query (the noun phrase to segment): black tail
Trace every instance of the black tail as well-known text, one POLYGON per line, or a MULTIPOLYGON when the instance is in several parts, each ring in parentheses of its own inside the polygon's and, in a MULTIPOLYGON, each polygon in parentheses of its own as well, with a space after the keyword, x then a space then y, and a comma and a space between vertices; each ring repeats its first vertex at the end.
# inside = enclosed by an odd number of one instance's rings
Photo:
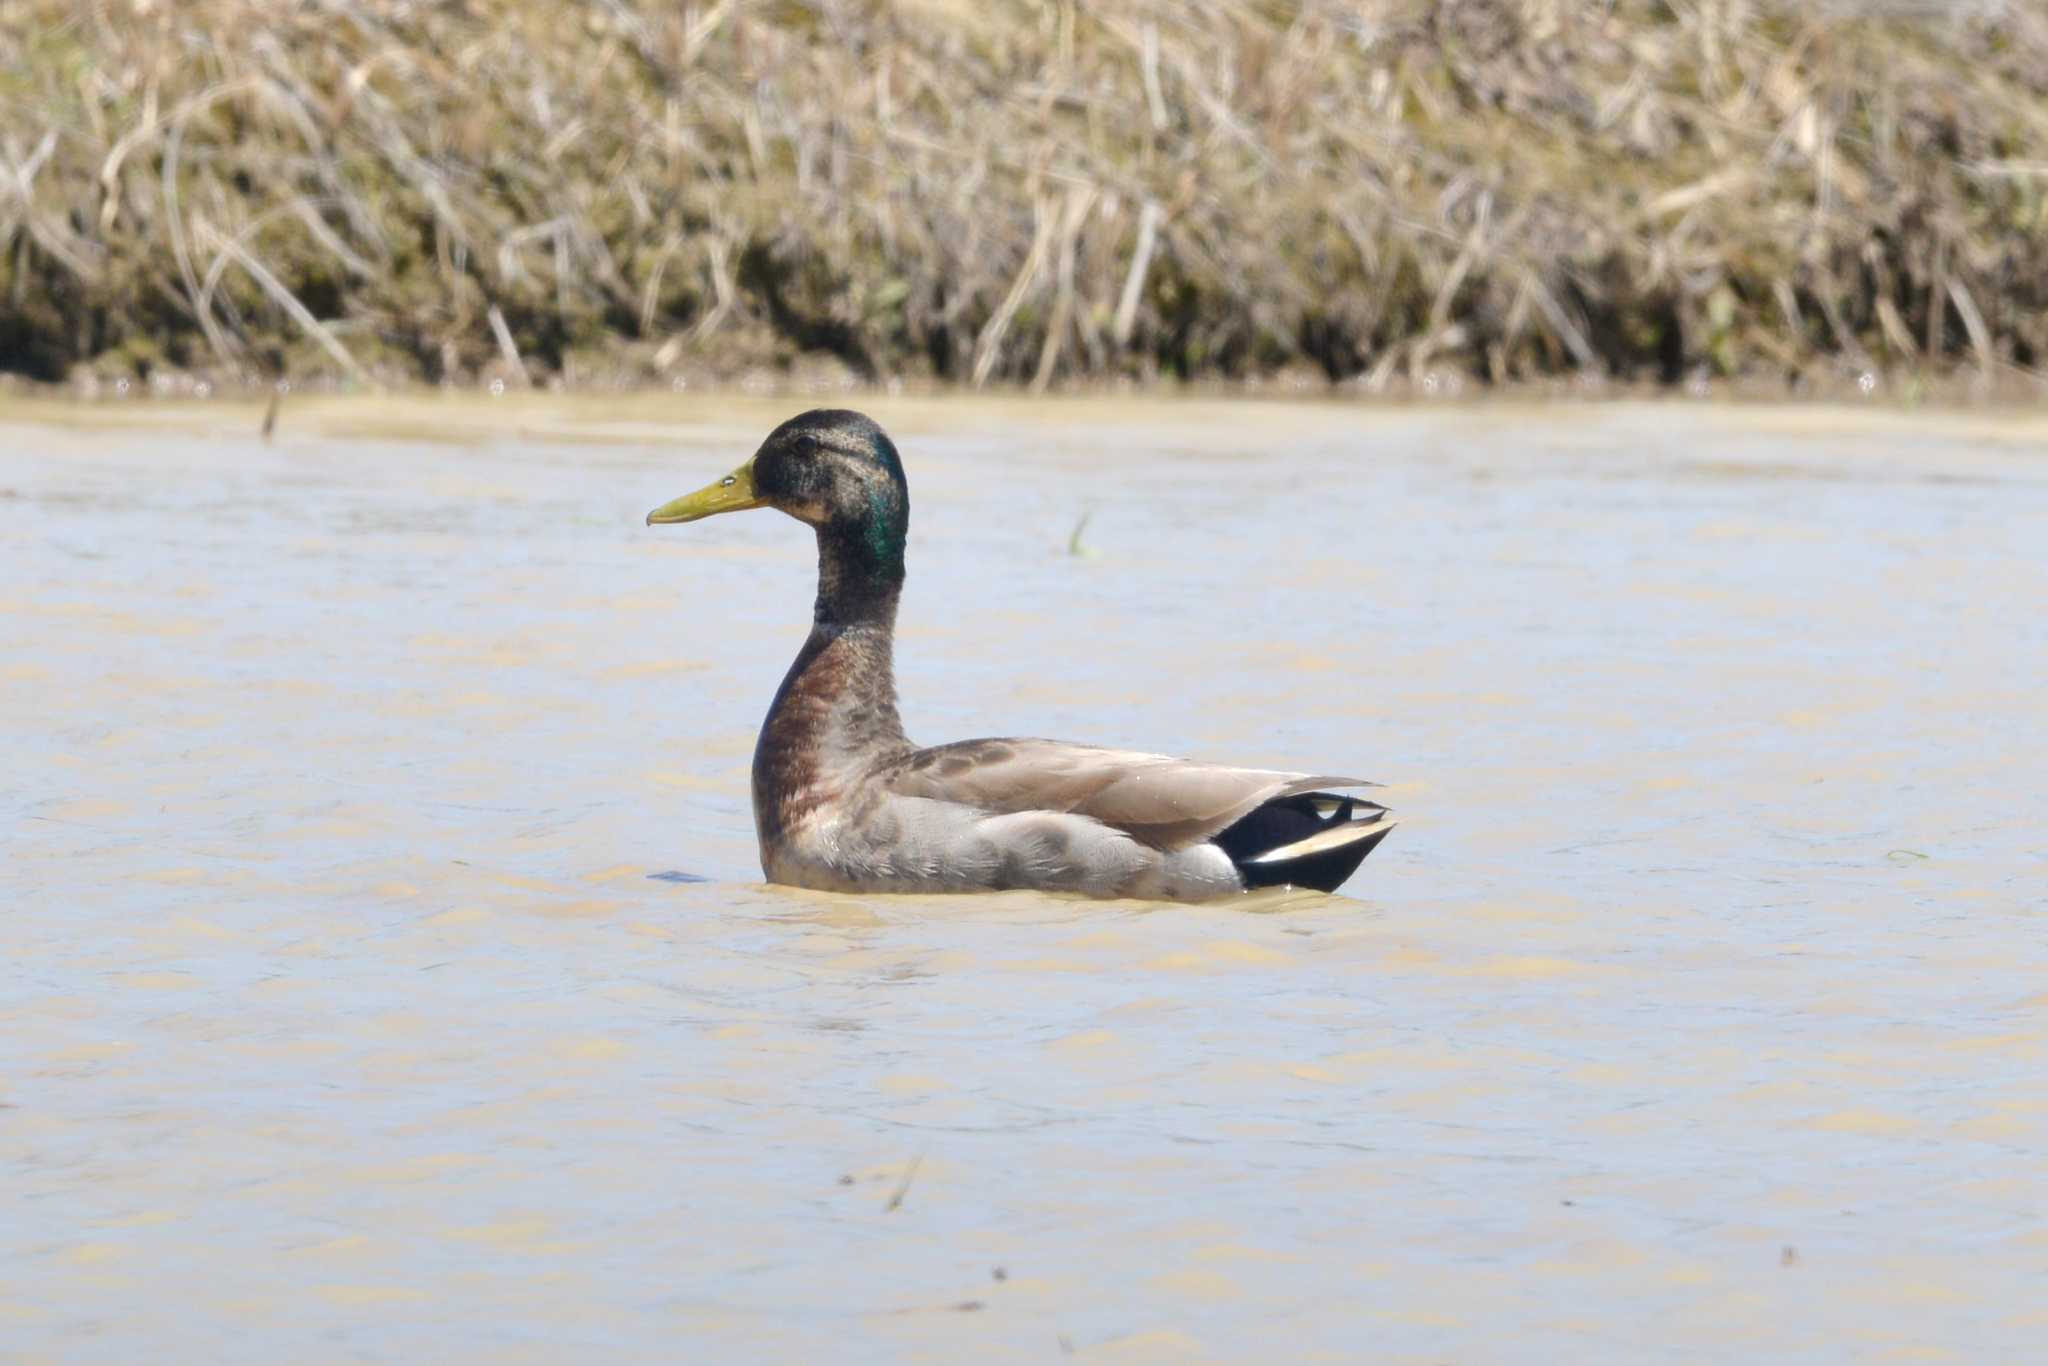
POLYGON ((1213 838, 1241 874, 1248 889, 1280 885, 1293 885, 1334 893, 1394 826, 1384 807, 1364 799, 1316 792, 1273 799, 1255 809, 1213 838))

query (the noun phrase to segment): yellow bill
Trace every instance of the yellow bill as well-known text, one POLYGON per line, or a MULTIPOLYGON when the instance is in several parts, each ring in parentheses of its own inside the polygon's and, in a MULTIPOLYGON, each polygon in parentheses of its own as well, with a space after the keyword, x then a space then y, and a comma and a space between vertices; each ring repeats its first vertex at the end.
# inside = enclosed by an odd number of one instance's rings
POLYGON ((755 508, 763 505, 755 490, 752 464, 750 460, 717 482, 665 504, 649 513, 646 520, 648 526, 684 523, 723 513, 755 508))

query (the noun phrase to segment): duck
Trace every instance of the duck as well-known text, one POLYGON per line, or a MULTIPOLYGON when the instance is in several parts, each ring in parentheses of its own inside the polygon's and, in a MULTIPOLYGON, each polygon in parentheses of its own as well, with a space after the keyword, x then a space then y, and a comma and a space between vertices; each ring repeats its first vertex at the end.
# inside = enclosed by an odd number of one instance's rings
POLYGON ((1378 785, 1360 779, 1224 765, 1039 738, 979 738, 922 748, 908 739, 900 718, 894 672, 894 631, 905 578, 910 499, 900 453, 879 424, 857 411, 819 408, 790 418, 771 431, 750 459, 715 482, 649 512, 648 526, 678 525, 751 509, 774 509, 814 528, 817 550, 817 589, 810 631, 769 706, 752 759, 752 802, 763 875, 772 884, 841 893, 956 893, 1025 889, 1102 898, 1203 902, 1273 886, 1335 892, 1394 827, 1388 808, 1356 793, 1378 785))

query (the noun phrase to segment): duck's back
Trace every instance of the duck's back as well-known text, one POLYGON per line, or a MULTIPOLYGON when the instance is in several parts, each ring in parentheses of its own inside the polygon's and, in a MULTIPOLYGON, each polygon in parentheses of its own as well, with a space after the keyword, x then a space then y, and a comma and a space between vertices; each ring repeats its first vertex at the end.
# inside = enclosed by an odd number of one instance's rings
POLYGON ((1391 826, 1377 804, 1320 790, 1368 785, 1356 780, 1197 763, 1159 755, 1026 738, 967 741, 880 757, 861 772, 844 774, 834 800, 821 804, 771 850, 764 840, 764 868, 771 880, 846 891, 948 891, 1032 888, 1090 895, 1197 900, 1282 882, 1335 890, 1391 826))

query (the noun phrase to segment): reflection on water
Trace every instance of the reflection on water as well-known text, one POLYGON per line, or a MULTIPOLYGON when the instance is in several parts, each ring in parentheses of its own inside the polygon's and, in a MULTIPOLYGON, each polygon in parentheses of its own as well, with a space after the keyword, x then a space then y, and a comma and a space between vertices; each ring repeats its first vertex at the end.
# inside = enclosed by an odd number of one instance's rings
MULTIPOLYGON (((1275 1337, 1339 1358, 2007 1356, 2048 1328, 2048 974, 2042 677, 2048 677, 2048 476, 2037 422, 1903 423, 1677 407, 1448 413, 1304 407, 901 405, 877 410, 903 443, 917 499, 901 658, 906 719, 924 742, 1009 730, 1383 778, 1405 822, 1339 899, 1289 893, 1194 909, 1039 898, 845 898, 758 886, 745 781, 755 723, 806 626, 813 566, 804 529, 767 515, 648 534, 643 509, 730 466, 788 405, 695 412, 632 402, 604 412, 506 407, 457 443, 371 438, 359 411, 288 412, 270 447, 239 416, 0 427, 0 738, 7 823, 0 1012, 0 1343, 33 1359, 633 1356, 1170 1360, 1269 1356, 1275 1337)), ((425 432, 474 420, 422 404, 387 417, 425 432)))

